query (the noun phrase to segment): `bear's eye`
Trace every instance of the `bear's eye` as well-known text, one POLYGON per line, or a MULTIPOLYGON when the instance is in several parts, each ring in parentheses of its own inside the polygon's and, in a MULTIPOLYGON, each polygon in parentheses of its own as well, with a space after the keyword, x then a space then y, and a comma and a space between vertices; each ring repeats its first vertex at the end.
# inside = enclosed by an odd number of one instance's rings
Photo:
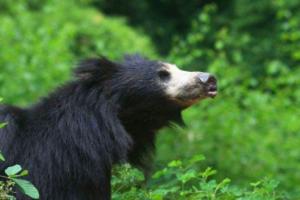
POLYGON ((161 78, 159 79, 166 80, 170 78, 170 73, 169 72, 165 70, 162 70, 158 72, 158 76, 161 78))

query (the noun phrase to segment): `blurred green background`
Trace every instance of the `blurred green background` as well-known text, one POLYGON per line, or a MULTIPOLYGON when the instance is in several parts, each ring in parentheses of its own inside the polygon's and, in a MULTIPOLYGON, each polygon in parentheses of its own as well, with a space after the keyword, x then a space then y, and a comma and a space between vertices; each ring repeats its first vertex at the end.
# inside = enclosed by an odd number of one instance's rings
POLYGON ((200 153, 207 158, 201 165, 212 167, 218 171, 217 178, 222 179, 229 176, 235 183, 242 185, 268 176, 280 181, 281 189, 286 191, 293 199, 300 199, 300 31, 300 0, 229 0, 225 1, 209 0, 191 0, 187 1, 177 0, 134 0, 130 1, 118 0, 14 0, 0 0, 0 94, 6 102, 22 106, 30 104, 66 80, 70 78, 70 70, 80 59, 101 54, 113 59, 121 59, 123 54, 137 52, 150 58, 165 60, 176 64, 184 69, 206 71, 216 74, 219 80, 219 96, 213 100, 207 100, 185 111, 184 116, 187 128, 164 129, 158 138, 155 167, 159 168, 172 159, 188 158, 200 153))

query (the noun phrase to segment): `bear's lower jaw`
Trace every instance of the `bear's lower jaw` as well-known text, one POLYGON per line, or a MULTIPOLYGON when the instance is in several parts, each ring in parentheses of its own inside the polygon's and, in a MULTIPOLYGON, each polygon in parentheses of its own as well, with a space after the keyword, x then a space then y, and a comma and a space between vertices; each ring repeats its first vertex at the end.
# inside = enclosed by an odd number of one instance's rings
POLYGON ((207 95, 203 96, 196 97, 192 98, 173 98, 172 101, 176 103, 178 105, 184 109, 189 107, 204 99, 210 98, 214 98, 217 94, 217 92, 208 92, 207 95))
POLYGON ((180 102, 182 106, 186 108, 191 106, 195 104, 199 101, 201 100, 199 99, 190 99, 192 100, 187 100, 183 102, 180 102))
POLYGON ((198 98, 182 99, 172 99, 173 102, 175 102, 175 104, 183 108, 184 109, 189 107, 195 104, 206 97, 196 97, 198 98))

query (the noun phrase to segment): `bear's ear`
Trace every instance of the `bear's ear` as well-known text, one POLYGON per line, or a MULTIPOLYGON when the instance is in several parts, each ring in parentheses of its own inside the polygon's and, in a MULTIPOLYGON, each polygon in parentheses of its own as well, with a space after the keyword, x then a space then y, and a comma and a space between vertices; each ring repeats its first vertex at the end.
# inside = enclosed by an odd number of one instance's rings
POLYGON ((118 67, 118 64, 113 62, 109 60, 104 57, 100 57, 98 58, 92 58, 84 60, 80 62, 77 68, 75 68, 74 73, 75 77, 76 77, 83 80, 92 80, 96 81, 97 80, 101 80, 109 78, 113 75, 112 74, 116 72, 118 67))

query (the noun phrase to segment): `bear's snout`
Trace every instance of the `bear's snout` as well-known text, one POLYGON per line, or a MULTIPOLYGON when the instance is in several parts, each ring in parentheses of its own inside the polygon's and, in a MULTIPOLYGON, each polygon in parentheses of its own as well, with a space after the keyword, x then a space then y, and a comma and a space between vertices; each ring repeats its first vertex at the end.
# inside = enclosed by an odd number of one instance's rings
POLYGON ((215 76, 211 74, 207 73, 199 72, 197 75, 197 77, 198 83, 205 87, 204 88, 204 89, 207 94, 207 96, 211 97, 215 97, 217 94, 217 80, 215 76))

